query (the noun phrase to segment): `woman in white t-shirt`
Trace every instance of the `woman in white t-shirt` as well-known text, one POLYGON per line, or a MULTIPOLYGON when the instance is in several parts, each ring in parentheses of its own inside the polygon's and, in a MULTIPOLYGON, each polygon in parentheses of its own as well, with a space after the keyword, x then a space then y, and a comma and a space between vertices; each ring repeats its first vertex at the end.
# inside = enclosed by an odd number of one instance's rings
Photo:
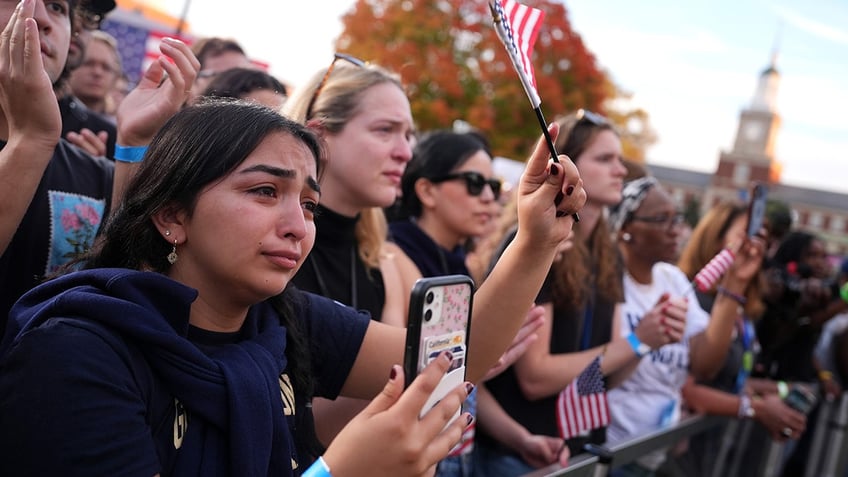
MULTIPOLYGON (((689 373, 708 379, 720 369, 729 345, 735 320, 737 304, 730 295, 742 295, 748 283, 759 269, 765 246, 762 240, 756 239, 735 245, 737 258, 726 274, 711 313, 707 313, 699 306, 687 276, 677 267, 668 262, 676 261, 678 240, 683 217, 670 195, 651 177, 644 177, 626 184, 622 202, 612 210, 610 218, 618 240, 625 266, 622 335, 629 337, 647 311, 663 300, 668 307, 679 307, 685 310, 687 322, 683 340, 645 354, 629 378, 608 393, 611 421, 607 431, 608 443, 612 445, 676 424, 679 419, 680 391, 689 373)), ((664 461, 664 452, 655 452, 614 471, 615 476, 650 476, 664 461)))

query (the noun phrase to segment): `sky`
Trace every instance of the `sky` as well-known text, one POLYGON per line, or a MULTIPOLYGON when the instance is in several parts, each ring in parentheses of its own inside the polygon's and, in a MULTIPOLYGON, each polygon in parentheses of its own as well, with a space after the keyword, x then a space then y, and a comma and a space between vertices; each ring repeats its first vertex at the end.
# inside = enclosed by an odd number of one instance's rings
MULTIPOLYGON (((647 110, 660 140, 647 151, 647 163, 714 172, 720 151, 732 148, 740 111, 751 103, 760 73, 768 66, 774 49, 778 51, 777 68, 782 77, 776 106, 783 120, 776 147, 776 159, 783 165, 782 183, 848 193, 848 3, 843 0, 809 0, 802 2, 754 0, 648 0, 641 2, 622 0, 564 0, 571 24, 616 84, 632 94, 632 103, 647 110)), ((354 0, 291 1, 247 0, 206 0, 189 3, 187 20, 197 36, 223 36, 238 39, 250 56, 270 64, 270 73, 295 86, 331 61, 334 41, 341 31, 340 17, 354 5, 354 0)), ((184 1, 150 0, 177 16, 185 6, 184 1)))

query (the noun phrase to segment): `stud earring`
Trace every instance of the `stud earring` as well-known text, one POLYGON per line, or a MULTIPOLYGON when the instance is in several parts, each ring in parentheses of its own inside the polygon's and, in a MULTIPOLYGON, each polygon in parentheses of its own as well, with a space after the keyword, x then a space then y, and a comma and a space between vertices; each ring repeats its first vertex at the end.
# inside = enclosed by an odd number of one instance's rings
POLYGON ((633 239, 632 238, 631 234, 624 232, 622 235, 622 240, 625 242, 629 242, 633 239))
POLYGON ((174 245, 172 251, 167 255, 167 259, 169 263, 173 265, 178 259, 178 256, 176 250, 177 242, 176 238, 174 241, 174 245))
POLYGON ((169 236, 171 235, 171 231, 170 230, 166 230, 165 232, 165 236, 169 236))

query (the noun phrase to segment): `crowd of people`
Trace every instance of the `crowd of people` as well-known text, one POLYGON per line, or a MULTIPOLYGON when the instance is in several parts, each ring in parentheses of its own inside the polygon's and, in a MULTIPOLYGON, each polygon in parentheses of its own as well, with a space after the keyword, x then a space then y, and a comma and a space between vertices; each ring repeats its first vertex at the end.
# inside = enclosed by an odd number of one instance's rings
MULTIPOLYGON (((796 396, 826 399, 839 395, 848 379, 848 287, 848 260, 834 274, 822 241, 811 233, 789 230, 776 214, 750 234, 745 204, 718 203, 696 224, 687 224, 676 201, 646 169, 623 159, 621 137, 609 119, 589 111, 564 112, 546 131, 562 155, 554 161, 540 137, 519 181, 507 188, 493 170, 493 153, 485 136, 478 131, 417 131, 403 83, 394 72, 339 52, 305 84, 292 88, 255 66, 236 40, 209 37, 188 45, 172 38, 161 41, 161 55, 129 91, 118 48, 121 41, 100 30, 100 22, 116 6, 112 0, 0 2, 0 278, 0 444, 9 451, 0 462, 1 475, 92 475, 518 476, 546 466, 564 466, 588 444, 615 445, 673 425, 686 413, 708 413, 757 421, 763 438, 794 443, 784 462, 786 476, 803 468, 814 421, 796 396), (468 274, 476 283, 463 382, 420 418, 419 411, 451 364, 451 352, 440 353, 406 390, 402 367, 410 289, 418 278, 468 274), (576 417, 562 409, 576 387, 585 395, 588 382, 603 397, 600 422, 568 431, 576 417), (697 274, 724 250, 733 257, 719 277, 705 287, 693 286, 697 274)), ((710 475, 723 429, 714 429, 672 449, 658 449, 612 471, 615 476, 710 475)))

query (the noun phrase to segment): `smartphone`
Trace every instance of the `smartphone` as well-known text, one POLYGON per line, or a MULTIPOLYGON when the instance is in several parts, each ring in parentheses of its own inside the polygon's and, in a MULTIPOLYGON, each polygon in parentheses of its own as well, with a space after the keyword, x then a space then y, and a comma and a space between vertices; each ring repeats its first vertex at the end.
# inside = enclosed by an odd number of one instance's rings
POLYGON ((438 277, 430 277, 419 279, 414 285, 411 293, 404 363, 405 383, 407 387, 424 368, 443 351, 450 351, 453 357, 451 366, 421 411, 421 417, 446 394, 465 381, 466 360, 473 295, 473 281, 467 275, 450 275, 438 277))
POLYGON ((762 183, 754 183, 750 193, 751 194, 748 209, 748 222, 746 228, 746 233, 748 237, 753 237, 759 232, 763 225, 766 208, 767 196, 767 189, 762 183))
POLYGON ((784 400, 786 405, 806 415, 812 410, 816 402, 816 396, 809 390, 801 386, 795 385, 792 388, 784 400))

